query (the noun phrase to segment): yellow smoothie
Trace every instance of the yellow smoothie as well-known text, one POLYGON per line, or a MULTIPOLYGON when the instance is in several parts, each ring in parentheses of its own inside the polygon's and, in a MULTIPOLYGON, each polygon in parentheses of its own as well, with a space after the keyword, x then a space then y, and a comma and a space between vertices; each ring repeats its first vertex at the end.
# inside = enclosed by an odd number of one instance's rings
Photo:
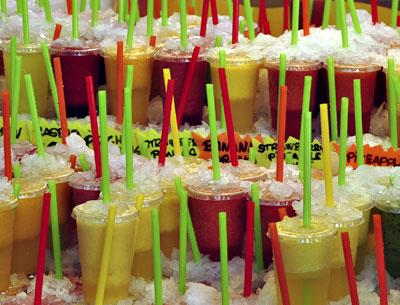
MULTIPOLYGON (((103 203, 101 200, 87 202, 74 208, 73 215, 77 222, 79 251, 83 283, 84 299, 86 303, 94 304, 95 300, 97 286, 100 266, 107 223, 108 205, 103 203)), ((131 276, 130 272, 132 263, 133 244, 135 225, 138 214, 136 210, 133 206, 117 202, 117 212, 113 234, 110 261, 106 284, 104 299, 104 304, 113 304, 128 297, 131 276)))
POLYGON ((43 196, 46 189, 46 183, 40 180, 18 179, 14 179, 14 183, 18 182, 21 186, 20 194, 16 211, 15 218, 14 239, 12 257, 12 262, 11 273, 22 273, 27 275, 34 274, 36 270, 39 246, 41 223, 43 199, 43 196))

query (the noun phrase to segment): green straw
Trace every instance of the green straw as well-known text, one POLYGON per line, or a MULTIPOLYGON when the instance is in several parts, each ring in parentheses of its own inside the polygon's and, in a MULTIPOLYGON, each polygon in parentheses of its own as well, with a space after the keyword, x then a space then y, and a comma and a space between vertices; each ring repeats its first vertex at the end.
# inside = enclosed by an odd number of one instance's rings
MULTIPOLYGON (((221 125, 221 129, 227 130, 226 129, 226 120, 225 115, 224 104, 222 100, 222 97, 220 97, 220 108, 221 116, 220 114, 221 125)), ((226 57, 225 50, 221 49, 219 52, 219 67, 222 68, 226 68, 226 57)), ((221 39, 221 45, 222 43, 222 37, 221 39)), ((219 37, 221 36, 217 36, 217 38, 219 37)), ((217 44, 217 40, 216 38, 216 42, 217 44)))
POLYGON ((214 48, 222 47, 222 42, 223 44, 222 37, 219 35, 217 35, 215 39, 214 46, 214 48))
POLYGON ((310 227, 311 223, 311 113, 309 111, 303 114, 305 119, 304 126, 304 167, 303 171, 304 175, 304 184, 303 213, 303 227, 310 227))
POLYGON ((123 23, 124 21, 124 0, 118 0, 118 21, 119 23, 123 23))
POLYGON ((14 163, 13 166, 13 174, 14 178, 20 178, 21 176, 21 165, 18 163, 14 163))
POLYGON ((47 73, 48 78, 52 95, 55 110, 57 118, 60 122, 59 106, 58 93, 56 83, 52 66, 48 47, 46 43, 42 42, 41 44, 41 48, 47 73))
POLYGON ((279 65, 279 77, 278 96, 278 102, 277 121, 277 135, 278 133, 279 126, 280 108, 280 90, 281 86, 285 86, 286 82, 286 53, 282 52, 281 54, 280 52, 279 65))
POLYGON ((51 230, 53 246, 54 265, 55 273, 55 277, 59 280, 63 278, 62 269, 61 245, 60 238, 59 225, 58 212, 56 182, 53 180, 48 181, 48 186, 51 196, 50 212, 51 226, 51 230))
POLYGON ((210 133, 211 141, 212 158, 213 174, 213 180, 220 180, 220 170, 219 157, 218 140, 218 136, 216 124, 215 103, 213 85, 208 83, 206 86, 207 93, 207 97, 209 116, 210 133))
POLYGON ((81 0, 80 5, 80 12, 82 12, 86 11, 86 5, 87 7, 86 0, 81 0))
POLYGON ((98 0, 93 0, 92 5, 92 27, 93 27, 97 26, 98 22, 99 5, 99 4, 98 0))
POLYGON ((134 67, 133 65, 128 65, 127 68, 125 83, 125 87, 130 89, 132 90, 133 83, 134 67))
MULTIPOLYGON (((305 76, 304 79, 303 100, 302 98, 302 119, 301 121, 300 134, 302 138, 303 134, 303 133, 305 129, 304 122, 303 114, 304 114, 310 111, 310 103, 311 93, 312 77, 310 76, 305 76)), ((299 163, 299 170, 302 178, 303 172, 304 158, 304 139, 300 138, 299 153, 299 160, 298 165, 299 163)))
POLYGON ((299 5, 299 0, 293 0, 293 4, 292 21, 292 26, 291 41, 291 45, 293 46, 297 46, 298 42, 298 38, 299 20, 299 9, 300 3, 299 5))
POLYGON ((239 32, 243 34, 245 30, 246 25, 246 21, 242 19, 239 23, 239 32))
MULTIPOLYGON (((17 8, 17 14, 19 14, 20 15, 22 10, 21 7, 21 0, 16 0, 17 8)), ((6 1, 8 0, 4 0, 6 1)))
POLYGON ((135 23, 135 25, 137 21, 138 22, 140 18, 139 6, 138 5, 138 0, 132 0, 133 2, 134 9, 135 23))
POLYGON ((260 203, 259 186, 257 183, 253 183, 252 185, 251 183, 251 196, 252 200, 254 203, 254 227, 255 237, 256 259, 257 272, 262 272, 264 269, 263 251, 262 240, 261 219, 260 212, 260 203))
POLYGON ((398 0, 392 0, 391 17, 391 27, 396 28, 397 28, 397 24, 398 8, 398 0))
POLYGON ((29 44, 30 42, 30 32, 29 23, 28 4, 28 0, 22 0, 22 13, 23 31, 23 43, 25 44, 29 44))
POLYGON ((355 6, 354 1, 355 0, 348 0, 348 3, 350 10, 351 17, 354 29, 357 34, 361 34, 362 32, 358 17, 355 6))
POLYGON ((336 29, 341 29, 341 21, 340 4, 340 0, 335 0, 335 25, 336 29))
POLYGON ((26 73, 25 78, 25 82, 27 93, 29 103, 30 113, 31 111, 33 130, 34 128, 35 142, 37 147, 37 151, 39 156, 43 157, 45 154, 42 138, 40 127, 38 114, 37 112, 36 103, 33 86, 32 83, 31 75, 26 73))
POLYGON ((346 20, 346 15, 345 4, 344 0, 337 0, 335 1, 339 1, 340 14, 342 41, 342 47, 344 48, 348 48, 349 45, 348 32, 346 20))
POLYGON ((335 73, 334 65, 334 61, 333 57, 329 56, 327 60, 328 68, 328 75, 329 97, 329 103, 330 117, 331 133, 331 137, 332 141, 336 141, 338 137, 338 129, 337 116, 336 95, 335 73))
POLYGON ((250 147, 249 150, 249 154, 248 152, 249 157, 247 158, 249 158, 249 162, 253 164, 256 164, 256 160, 255 151, 254 147, 250 147))
POLYGON ((128 190, 132 190, 134 186, 133 175, 133 162, 132 139, 132 106, 131 102, 132 94, 132 90, 129 88, 124 88, 124 106, 125 118, 124 122, 125 126, 125 147, 126 169, 126 187, 128 190))
POLYGON ((1 12, 5 17, 8 13, 7 0, 2 0, 0 1, 1 7, 1 12))
POLYGON ((389 110, 390 134, 391 144, 393 148, 398 148, 397 129, 397 106, 395 90, 395 85, 394 81, 395 75, 395 71, 394 69, 395 63, 393 58, 388 58, 387 64, 388 66, 389 91, 389 110))
POLYGON ((153 254, 154 276, 154 287, 155 301, 155 305, 163 305, 162 288, 162 278, 161 261, 160 238, 159 212, 155 207, 151 211, 152 238, 153 250, 153 254))
POLYGON ((184 49, 186 49, 188 44, 187 29, 187 17, 186 4, 186 0, 181 0, 179 1, 180 5, 180 15, 181 35, 181 47, 184 49))
POLYGON ((154 0, 147 0, 147 19, 146 17, 147 25, 147 37, 149 37, 153 35, 154 29, 153 23, 154 21, 154 0))
POLYGON ((90 167, 87 160, 86 155, 84 153, 80 153, 79 156, 79 161, 82 168, 82 172, 83 170, 84 172, 89 170, 90 168, 90 167))
POLYGON ((106 96, 106 92, 102 90, 98 92, 99 109, 100 131, 101 158, 102 172, 102 185, 103 203, 109 203, 110 199, 110 178, 109 167, 108 144, 108 140, 107 111, 106 96))
POLYGON ((233 17, 233 7, 232 0, 226 0, 228 12, 228 14, 231 21, 233 17))
POLYGON ((126 42, 126 47, 128 50, 132 48, 133 43, 133 39, 135 27, 135 21, 136 7, 135 5, 131 5, 130 15, 128 24, 128 28, 126 42))
POLYGON ((227 234, 227 225, 226 212, 219 212, 219 228, 220 250, 220 265, 221 281, 221 285, 222 305, 229 305, 229 284, 228 261, 228 257, 227 234))
POLYGON ((341 187, 341 185, 345 185, 345 180, 346 158, 347 147, 348 125, 348 108, 349 102, 347 97, 343 97, 341 100, 341 110, 340 133, 340 141, 339 164, 339 174, 338 183, 341 187))
POLYGON ((161 0, 161 11, 162 25, 163 27, 168 26, 168 0, 161 0))
POLYGON ((16 41, 14 36, 11 41, 10 54, 11 58, 12 70, 11 80, 12 78, 11 103, 11 123, 10 128, 11 140, 11 144, 16 144, 17 134, 18 117, 20 94, 21 68, 22 64, 22 57, 16 55, 16 41))
POLYGON ((187 226, 188 218, 188 195, 187 191, 183 190, 182 189, 180 199, 180 215, 179 238, 179 291, 181 295, 184 295, 186 291, 186 274, 187 252, 187 232, 188 224, 187 226))
POLYGON ((72 39, 74 40, 78 40, 79 38, 79 24, 78 20, 79 16, 78 7, 78 0, 72 0, 72 39))
POLYGON ((49 0, 43 0, 44 9, 46 21, 50 23, 53 22, 52 11, 51 6, 49 0))
POLYGON ((364 163, 364 157, 363 136, 362 115, 362 111, 361 88, 360 81, 361 80, 357 79, 353 81, 354 89, 354 104, 356 135, 357 158, 357 162, 358 166, 363 165, 364 163))
MULTIPOLYGON (((328 27, 329 23, 330 14, 331 4, 331 0, 325 0, 324 6, 323 17, 322 25, 322 29, 326 29, 328 27)), ((336 1, 337 3, 337 0, 336 1)))
POLYGON ((313 12, 314 4, 314 0, 309 0, 309 21, 311 24, 312 20, 313 12))
POLYGON ((250 2, 250 0, 244 0, 245 12, 248 29, 249 38, 252 42, 255 38, 254 24, 253 21, 252 10, 250 2))
POLYGON ((15 183, 13 186, 13 192, 14 196, 18 199, 20 194, 21 186, 19 183, 15 183))

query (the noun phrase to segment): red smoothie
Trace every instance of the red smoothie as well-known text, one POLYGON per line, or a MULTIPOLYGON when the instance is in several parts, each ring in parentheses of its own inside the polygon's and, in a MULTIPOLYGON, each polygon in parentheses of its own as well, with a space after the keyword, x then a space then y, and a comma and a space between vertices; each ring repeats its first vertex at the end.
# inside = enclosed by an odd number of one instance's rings
POLYGON ((72 191, 72 195, 73 207, 84 203, 91 200, 95 200, 99 199, 100 194, 101 190, 101 178, 96 178, 94 173, 90 172, 77 172, 71 176, 69 183, 71 187, 72 191))

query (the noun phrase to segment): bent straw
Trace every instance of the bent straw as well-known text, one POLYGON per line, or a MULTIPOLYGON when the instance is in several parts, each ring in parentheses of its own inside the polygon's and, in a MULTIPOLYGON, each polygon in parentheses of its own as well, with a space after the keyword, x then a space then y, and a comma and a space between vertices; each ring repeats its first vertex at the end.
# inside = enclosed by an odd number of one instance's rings
POLYGON ((334 205, 333 189, 332 178, 332 170, 331 149, 331 145, 329 135, 328 107, 327 104, 320 104, 320 112, 321 130, 323 153, 323 167, 324 171, 325 185, 326 205, 329 207, 333 207, 334 205))
POLYGON ((358 166, 365 164, 364 163, 364 156, 363 137, 362 114, 361 88, 360 79, 357 79, 353 81, 354 91, 354 106, 356 134, 357 159, 357 162, 358 166))
POLYGON ((22 57, 20 56, 16 56, 15 63, 15 78, 12 76, 13 81, 11 93, 11 121, 10 130, 11 144, 15 144, 17 139, 18 119, 18 114, 20 95, 20 89, 21 73, 22 57))
POLYGON ((330 117, 331 135, 332 141, 336 141, 338 137, 338 130, 336 100, 336 87, 335 78, 334 61, 333 57, 329 56, 327 60, 328 70, 328 75, 329 97, 329 103, 330 117))
POLYGON ((229 284, 228 261, 228 257, 227 234, 227 225, 226 212, 219 212, 219 229, 220 251, 220 267, 221 281, 221 285, 222 305, 229 305, 229 284))
POLYGON ((384 252, 384 248, 382 228, 382 224, 381 215, 375 214, 373 216, 374 233, 375 239, 375 247, 376 259, 378 275, 379 293, 380 299, 380 305, 388 305, 387 287, 386 276, 386 270, 384 252))
POLYGON ((250 201, 247 202, 246 219, 246 233, 245 260, 244 282, 244 286, 243 297, 249 297, 252 292, 252 276, 253 254, 253 250, 254 228, 254 203, 250 201))
POLYGON ((43 280, 45 268, 46 254, 46 250, 48 233, 49 223, 50 205, 50 201, 51 197, 50 193, 46 192, 43 197, 43 206, 42 210, 41 223, 39 243, 39 247, 37 263, 36 272, 36 278, 34 300, 34 305, 41 305, 42 303, 43 280))
POLYGON ((116 69, 117 73, 116 79, 117 93, 116 91, 117 106, 116 119, 117 123, 121 125, 123 121, 123 111, 124 105, 123 101, 124 95, 124 52, 123 41, 118 41, 117 44, 117 58, 116 65, 117 65, 116 69))
POLYGON ((66 138, 67 138, 69 134, 68 129, 68 123, 67 119, 65 102, 64 89, 61 67, 61 62, 59 57, 55 57, 53 60, 54 67, 55 73, 55 80, 57 88, 58 103, 59 109, 59 115, 61 130, 62 143, 66 145, 66 138))
POLYGON ((161 261, 160 238, 159 212, 154 207, 151 211, 152 236, 153 252, 154 279, 154 293, 155 305, 163 305, 162 286, 162 278, 161 261))
POLYGON ((346 177, 345 178, 346 160, 347 143, 348 129, 348 108, 349 102, 347 97, 343 97, 341 101, 341 109, 340 132, 340 141, 339 164, 339 174, 338 183, 340 186, 345 185, 345 181, 346 177))
POLYGON ((240 0, 233 0, 233 11, 232 30, 232 44, 234 44, 238 43, 239 25, 239 6, 240 0))
POLYGON ((348 0, 348 3, 350 10, 351 17, 354 29, 357 34, 361 34, 362 32, 360 24, 356 10, 354 2, 354 0, 348 0))
POLYGON ((212 156, 213 176, 213 180, 216 181, 220 180, 221 177, 220 172, 219 156, 218 139, 217 129, 216 124, 215 103, 213 85, 208 83, 206 86, 207 94, 207 98, 209 114, 209 122, 210 128, 211 146, 212 156))
POLYGON ((210 0, 204 0, 203 3, 201 20, 200 31, 200 35, 201 37, 205 37, 206 36, 207 26, 208 16, 208 12, 210 4, 210 0))
POLYGON ((124 88, 124 104, 125 104, 124 108, 125 118, 124 116, 125 132, 124 136, 125 138, 125 150, 126 164, 125 162, 126 170, 126 186, 127 190, 132 190, 134 186, 134 177, 133 175, 134 171, 133 162, 132 139, 132 106, 131 102, 132 96, 132 90, 129 88, 124 88))
POLYGON ((250 0, 244 0, 245 11, 246 19, 248 27, 247 26, 248 30, 249 38, 252 42, 255 38, 254 24, 253 21, 252 10, 250 2, 250 0))
POLYGON ((341 235, 342 244, 343 248, 343 252, 345 260, 346 271, 347 271, 348 286, 350 294, 351 302, 352 305, 360 305, 359 301, 357 288, 356 277, 353 264, 351 248, 350 244, 349 233, 347 232, 342 232, 341 235))
POLYGON ((102 179, 102 186, 103 202, 107 204, 110 200, 110 178, 109 167, 108 144, 108 135, 106 99, 106 91, 98 91, 99 107, 100 131, 100 139, 101 157, 102 179))
POLYGON ((184 295, 186 291, 186 275, 187 253, 187 232, 188 224, 187 226, 188 218, 188 195, 187 191, 183 190, 182 189, 180 199, 180 215, 179 238, 179 291, 181 295, 184 295))
POLYGON ((281 86, 280 89, 280 102, 279 117, 278 136, 278 140, 276 168, 276 181, 283 182, 284 162, 284 158, 285 136, 286 121, 287 91, 287 86, 281 86))
POLYGON ((305 121, 304 126, 304 166, 303 170, 304 178, 304 189, 303 191, 304 195, 303 204, 303 226, 308 228, 311 224, 311 129, 311 112, 307 111, 303 115, 305 121))
POLYGON ((329 23, 330 14, 331 4, 331 0, 325 0, 324 5, 323 18, 322 25, 322 29, 326 29, 328 27, 329 23))
POLYGON ((259 186, 256 182, 251 185, 251 198, 255 205, 254 209, 255 237, 256 257, 256 261, 257 271, 260 272, 264 270, 263 250, 262 241, 261 219, 260 212, 260 203, 259 186))
POLYGON ((4 90, 2 96, 2 103, 3 125, 3 140, 4 162, 4 176, 7 177, 8 181, 12 181, 12 166, 11 153, 10 130, 10 99, 9 94, 7 90, 4 90))
POLYGON ((80 153, 79 156, 79 161, 82 168, 82 172, 83 170, 84 172, 90 170, 90 167, 87 161, 86 156, 84 153, 80 153))
POLYGON ((104 240, 101 260, 96 291, 95 304, 98 305, 103 305, 104 301, 104 297, 106 286, 107 277, 109 268, 112 246, 113 234, 115 225, 115 221, 117 212, 117 204, 110 204, 108 209, 107 224, 105 232, 105 236, 104 240))

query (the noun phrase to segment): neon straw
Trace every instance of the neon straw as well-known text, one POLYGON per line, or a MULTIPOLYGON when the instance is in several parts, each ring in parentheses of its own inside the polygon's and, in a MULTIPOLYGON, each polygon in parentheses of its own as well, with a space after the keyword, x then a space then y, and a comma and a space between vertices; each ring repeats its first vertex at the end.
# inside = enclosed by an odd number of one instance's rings
POLYGON ((132 90, 129 88, 125 88, 124 93, 125 107, 124 105, 125 119, 124 123, 125 125, 125 143, 126 149, 125 147, 126 167, 126 187, 128 190, 132 190, 134 186, 133 173, 134 168, 133 165, 132 137, 132 108, 131 104, 132 90))
POLYGON ((228 11, 228 14, 230 18, 231 21, 233 17, 233 5, 232 0, 226 0, 227 7, 228 11))
POLYGON ((14 165, 13 163, 13 170, 14 178, 20 178, 21 176, 21 167, 19 163, 15 163, 14 165))
POLYGON ((169 129, 172 99, 174 88, 174 80, 168 80, 167 90, 166 94, 166 98, 164 106, 165 107, 164 112, 163 123, 160 144, 160 149, 159 153, 158 164, 162 165, 163 166, 165 165, 167 148, 168 142, 169 129))
POLYGON ((249 38, 252 42, 255 38, 254 24, 253 21, 252 10, 250 2, 250 0, 244 0, 245 12, 248 29, 249 38))
POLYGON ((7 0, 1 0, 0 3, 1 13, 5 16, 7 16, 8 13, 7 0))
MULTIPOLYGON (((375 0, 371 0, 371 13, 372 23, 375 24, 378 22, 378 7, 377 2, 379 1, 375 0)), ((393 6, 393 3, 392 4, 393 6)))
POLYGON ((256 160, 255 151, 254 147, 250 147, 248 153, 248 158, 250 163, 255 164, 256 164, 256 160))
POLYGON ((123 115, 123 110, 124 104, 123 106, 124 90, 124 52, 123 41, 118 41, 117 44, 117 74, 116 78, 117 84, 117 93, 116 91, 117 107, 116 120, 118 124, 122 125, 123 115))
POLYGON ((320 112, 321 130, 323 153, 323 167, 324 171, 325 185, 326 204, 329 208, 334 206, 333 190, 332 177, 332 170, 331 149, 331 145, 329 135, 329 125, 328 112, 328 108, 327 104, 320 104, 320 112))
POLYGON ((12 181, 12 166, 11 153, 10 130, 10 100, 9 93, 6 89, 2 94, 2 103, 3 125, 3 140, 4 162, 4 174, 6 178, 7 176, 8 181, 12 181))
POLYGON ((259 1, 259 11, 258 22, 259 30, 260 28, 263 33, 263 28, 266 21, 267 21, 266 16, 266 5, 265 1, 259 1))
POLYGON ((287 95, 287 86, 281 86, 280 89, 280 102, 279 117, 278 140, 276 168, 276 181, 283 182, 284 162, 284 158, 285 136, 286 123, 287 95))
POLYGON ((336 29, 341 29, 341 20, 340 5, 340 1, 338 0, 337 1, 335 0, 335 25, 336 29))
POLYGON ((206 86, 207 93, 207 97, 209 116, 210 133, 211 141, 212 158, 213 174, 213 180, 215 181, 220 180, 221 176, 220 175, 219 152, 218 145, 218 137, 216 124, 215 103, 213 85, 208 83, 206 86))
POLYGON ((310 33, 310 25, 309 8, 309 4, 308 0, 302 0, 302 8, 303 26, 303 34, 304 36, 308 36, 310 33))
MULTIPOLYGON (((311 87, 312 83, 312 77, 310 76, 305 76, 304 79, 303 99, 302 100, 302 115, 310 110, 311 87)), ((299 163, 298 161, 300 173, 302 176, 303 167, 304 145, 304 141, 302 138, 300 142, 299 153, 299 163)), ((304 129, 304 125, 303 118, 302 116, 300 131, 300 135, 302 136, 304 129)))
POLYGON ((363 138, 362 115, 362 111, 361 88, 360 81, 361 80, 357 79, 353 81, 354 89, 354 110, 355 116, 356 132, 356 136, 357 158, 357 162, 358 166, 363 165, 364 163, 364 155, 363 138))
POLYGON ((54 41, 58 39, 59 39, 59 38, 61 34, 62 26, 61 24, 57 24, 56 23, 55 28, 53 35, 53 39, 52 40, 54 41))
POLYGON ((283 12, 284 16, 283 17, 283 29, 284 31, 289 30, 289 13, 290 15, 289 8, 289 0, 283 0, 283 7, 284 5, 283 12))
POLYGON ((87 7, 86 0, 81 0, 80 5, 80 12, 82 12, 86 11, 86 5, 87 7))
POLYGON ((343 251, 344 256, 348 282, 348 286, 350 294, 351 304, 354 305, 360 305, 359 301, 357 288, 356 277, 353 264, 351 248, 350 244, 349 233, 347 232, 343 232, 342 231, 341 236, 343 251))
POLYGON ((342 39, 342 47, 344 48, 348 48, 349 42, 347 25, 346 20, 346 13, 344 0, 337 0, 339 4, 340 12, 341 29, 342 39))
POLYGON ((232 30, 232 44, 234 44, 238 43, 239 25, 239 0, 233 0, 233 11, 232 30))
POLYGON ((119 0, 117 1, 118 17, 118 21, 119 23, 123 23, 124 21, 124 0, 119 0))
POLYGON ((159 213, 157 209, 153 208, 151 212, 152 235, 153 251, 153 255, 154 277, 154 283, 155 305, 163 305, 162 288, 162 276, 161 261, 160 238, 160 236, 159 213))
POLYGON ((222 42, 222 37, 218 35, 217 35, 215 39, 214 46, 214 48, 222 47, 223 41, 222 42))
POLYGON ((281 54, 280 52, 279 63, 279 77, 278 96, 278 100, 277 127, 278 128, 277 133, 279 133, 279 128, 280 122, 279 124, 280 110, 280 91, 281 87, 286 85, 286 53, 282 52, 281 54))
POLYGON ((331 133, 332 137, 332 141, 336 141, 338 137, 338 129, 337 116, 336 95, 336 85, 335 80, 334 61, 333 57, 329 56, 327 60, 328 68, 328 75, 329 97, 329 101, 330 119, 331 133))
POLYGON ((28 4, 28 0, 22 0, 22 13, 23 31, 23 42, 25 45, 30 43, 30 28, 29 23, 28 4))
POLYGON ((203 3, 201 21, 200 32, 200 36, 203 37, 207 36, 206 35, 207 27, 208 16, 208 12, 210 4, 210 0, 204 0, 203 3))
POLYGON ((161 10, 162 26, 168 26, 168 0, 162 0, 161 5, 161 10))
POLYGON ((348 129, 348 108, 349 102, 347 97, 343 97, 341 101, 341 108, 340 131, 340 141, 339 164, 339 175, 338 182, 340 186, 345 185, 345 181, 346 177, 345 178, 346 160, 347 143, 348 129))
POLYGON ((391 16, 391 27, 395 28, 395 29, 397 28, 397 24, 398 8, 398 0, 394 0, 392 1, 391 16))
POLYGON ((149 37, 153 35, 154 29, 153 23, 154 21, 154 0, 147 0, 147 19, 146 17, 147 25, 147 37, 149 37))
POLYGON ((98 0, 93 0, 92 5, 92 27, 97 26, 98 22, 99 3, 98 0))
POLYGON ((380 301, 380 305, 388 305, 387 287, 386 276, 386 270, 384 252, 384 247, 382 227, 382 222, 381 215, 377 214, 374 214, 373 217, 374 234, 375 240, 375 248, 376 260, 378 275, 378 281, 380 301))
POLYGON ((297 46, 298 42, 298 38, 299 18, 299 5, 300 7, 299 1, 301 0, 293 0, 292 17, 292 25, 291 44, 293 46, 297 46))
MULTIPOLYGON (((126 47, 128 50, 132 48, 133 43, 133 39, 135 26, 135 17, 134 17, 136 14, 136 7, 135 5, 131 5, 130 11, 128 24, 128 28, 126 42, 126 47)), ((134 2, 136 2, 135 0, 134 2)))
POLYGON ((229 305, 229 282, 228 261, 228 257, 227 234, 227 225, 226 212, 219 212, 219 228, 220 250, 220 267, 221 281, 221 285, 222 305, 229 305))
POLYGON ((45 14, 46 21, 50 23, 53 22, 52 12, 51 7, 49 0, 43 0, 43 6, 45 14))
MULTIPOLYGON (((11 87, 10 91, 11 99, 11 144, 15 144, 16 138, 17 118, 18 114, 19 102, 19 91, 18 94, 18 100, 17 98, 16 86, 17 88, 16 79, 16 62, 17 54, 16 50, 17 46, 16 38, 14 35, 10 40, 10 49, 11 83, 11 87)), ((18 86, 19 89, 19 83, 18 86)))
POLYGON ((391 144, 393 148, 398 148, 397 129, 397 104, 395 90, 395 84, 394 80, 396 76, 394 69, 395 64, 393 58, 388 58, 387 65, 388 70, 389 88, 389 97, 388 95, 389 101, 389 114, 390 130, 390 134, 391 144))
POLYGON ((84 172, 89 170, 90 168, 90 167, 87 161, 86 156, 84 153, 80 153, 79 155, 79 159, 81 167, 82 167, 82 171, 84 171, 84 172))
MULTIPOLYGON (((141 213, 142 208, 144 201, 144 197, 142 194, 138 194, 136 198, 136 209, 138 213, 141 213)), ((135 226, 134 236, 133 249, 132 257, 134 257, 134 255, 136 251, 137 240, 139 228, 139 221, 136 221, 135 226)))
POLYGON ((217 25, 219 23, 218 19, 218 15, 217 6, 216 0, 211 0, 211 9, 212 19, 213 25, 217 25))
POLYGON ((311 224, 311 112, 307 112, 303 114, 305 120, 304 127, 304 167, 303 171, 304 179, 304 187, 303 194, 304 192, 303 205, 303 226, 308 228, 311 224))
POLYGON ((102 186, 103 202, 107 204, 110 200, 110 178, 109 167, 108 144, 108 134, 107 114, 106 95, 106 91, 98 91, 99 108, 100 130, 100 137, 101 157, 102 179, 102 186))
POLYGON ((260 203, 259 186, 256 182, 251 185, 251 198, 255 205, 254 211, 255 215, 254 214, 255 232, 255 237, 256 259, 257 272, 262 272, 264 269, 263 251, 262 240, 261 219, 260 212, 260 203))
POLYGON ((243 297, 249 297, 252 293, 252 276, 253 254, 253 250, 254 228, 254 203, 250 201, 247 202, 246 219, 246 233, 245 260, 244 282, 244 286, 243 297))
POLYGON ((68 123, 67 119, 65 101, 64 92, 64 88, 62 76, 61 66, 61 62, 59 57, 56 57, 53 59, 55 75, 55 80, 57 88, 57 92, 59 107, 61 131, 62 143, 66 145, 66 138, 67 138, 69 134, 68 127, 68 123))
POLYGON ((187 20, 186 1, 187 0, 179 0, 180 6, 180 14, 181 36, 181 47, 186 50, 188 43, 187 22, 187 20))
POLYGON ((350 10, 351 17, 354 29, 357 34, 361 34, 362 32, 358 17, 355 6, 354 1, 355 0, 348 0, 348 3, 350 10))
POLYGON ((179 238, 179 291, 181 295, 184 295, 186 291, 186 275, 187 253, 187 237, 188 205, 188 195, 187 191, 182 190, 180 198, 180 215, 179 238))
POLYGON ((78 40, 79 38, 79 24, 78 17, 79 19, 78 4, 78 0, 72 0, 72 39, 74 40, 78 40))
POLYGON ((70 168, 74 170, 74 172, 76 168, 77 156, 73 154, 71 154, 69 160, 70 164, 70 168))
POLYGON ((331 0, 325 0, 324 5, 323 18, 322 25, 322 29, 326 29, 328 27, 329 23, 330 14, 331 4, 331 0))

